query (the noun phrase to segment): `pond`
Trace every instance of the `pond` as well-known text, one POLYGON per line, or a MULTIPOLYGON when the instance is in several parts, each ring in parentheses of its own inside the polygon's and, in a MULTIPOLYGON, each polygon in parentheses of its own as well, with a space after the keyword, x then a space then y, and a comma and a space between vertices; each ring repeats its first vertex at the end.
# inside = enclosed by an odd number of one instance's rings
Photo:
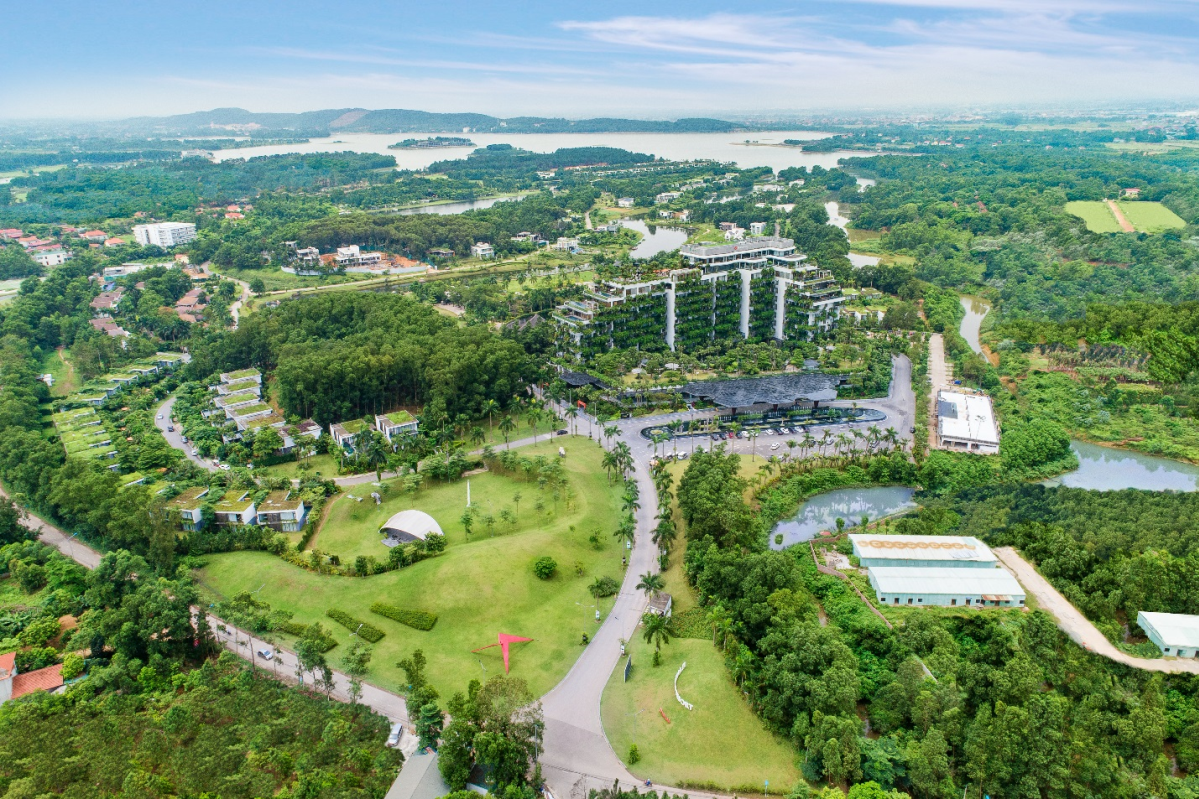
POLYGON ((839 489, 814 496, 802 504, 794 518, 780 521, 771 532, 769 541, 772 548, 779 549, 810 540, 823 530, 836 530, 836 518, 844 518, 847 528, 857 525, 864 514, 872 520, 917 507, 912 500, 914 489, 900 486, 839 489), (781 544, 774 544, 775 536, 780 533, 784 536, 781 544))
POLYGON ((658 226, 652 229, 641 220, 621 220, 620 224, 624 227, 641 233, 644 237, 630 252, 631 258, 642 259, 650 258, 659 253, 674 251, 680 248, 686 241, 688 237, 687 231, 678 228, 658 226))
POLYGON ((1078 457, 1081 466, 1075 471, 1044 481, 1043 485, 1068 487, 1104 491, 1131 489, 1191 492, 1199 490, 1199 466, 1154 456, 1072 440, 1071 447, 1078 457))
POLYGON ((960 303, 965 311, 965 315, 960 324, 959 332, 975 354, 982 354, 980 338, 980 332, 982 321, 991 309, 991 304, 986 300, 978 297, 963 295, 960 299, 960 303))

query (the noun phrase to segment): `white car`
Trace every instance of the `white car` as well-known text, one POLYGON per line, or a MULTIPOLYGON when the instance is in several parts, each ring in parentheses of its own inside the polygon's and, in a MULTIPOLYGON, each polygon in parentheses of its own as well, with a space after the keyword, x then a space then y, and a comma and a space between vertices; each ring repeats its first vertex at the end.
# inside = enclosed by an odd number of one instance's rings
POLYGON ((386 745, 393 748, 398 746, 404 729, 400 723, 393 723, 391 727, 389 736, 387 740, 386 745))
POLYGON ((192 448, 190 452, 191 456, 195 456, 198 454, 198 450, 194 448, 192 448))
POLYGON ((773 450, 778 450, 780 445, 777 442, 772 444, 771 445, 770 449, 773 450))
POLYGON ((159 413, 158 415, 157 413, 156 419, 161 420, 163 419, 163 414, 159 413))
POLYGON ((220 469, 227 471, 231 468, 228 464, 220 464, 220 469))
POLYGON ((267 661, 273 660, 274 654, 271 650, 257 650, 257 656, 267 661))

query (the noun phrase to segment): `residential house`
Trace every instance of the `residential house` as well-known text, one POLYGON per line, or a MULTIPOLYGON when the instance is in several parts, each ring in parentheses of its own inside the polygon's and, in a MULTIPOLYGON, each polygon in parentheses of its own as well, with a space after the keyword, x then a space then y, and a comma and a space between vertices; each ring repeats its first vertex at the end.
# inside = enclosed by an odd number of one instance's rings
POLYGON ((40 248, 30 253, 34 260, 44 267, 50 267, 62 265, 68 258, 68 253, 59 247, 52 247, 44 249, 40 248))
POLYGON ((257 431, 266 427, 271 427, 279 431, 281 436, 285 435, 283 431, 286 425, 286 421, 280 414, 272 413, 264 415, 243 416, 235 420, 236 427, 240 431, 257 431))
POLYGON ((682 194, 678 192, 663 192, 655 196, 655 204, 666 204, 678 199, 682 194))
POLYGON ((203 313, 208 304, 202 300, 203 288, 192 288, 175 303, 174 310, 181 320, 191 323, 195 323, 203 318, 203 313))
POLYGON ((260 403, 259 389, 256 383, 251 388, 225 395, 218 395, 214 401, 215 406, 222 411, 226 411, 242 407, 246 407, 260 403))
POLYGON ((559 237, 551 247, 552 250, 560 251, 577 252, 580 246, 579 239, 575 238, 559 237))
POLYGON ((215 524, 219 527, 228 527, 254 524, 256 520, 255 504, 249 497, 249 492, 240 489, 226 492, 221 499, 213 507, 215 524))
POLYGON ((61 674, 63 666, 59 664, 21 674, 17 671, 15 651, 0 656, 0 704, 39 691, 54 691, 65 684, 61 674))
POLYGON ((635 202, 634 198, 628 197, 623 197, 616 200, 616 202, 618 207, 623 208, 631 208, 635 206, 635 202))
POLYGON ((681 222, 689 222, 691 218, 691 211, 687 209, 679 211, 674 214, 675 219, 681 222))
POLYGON ((661 219, 672 219, 675 213, 668 209, 658 210, 658 217, 661 219))
POLYGON ((182 531, 193 532, 203 529, 204 521, 202 512, 203 500, 209 493, 209 488, 201 486, 187 489, 167 503, 167 508, 179 513, 179 526, 182 531))
POLYGON ((111 315, 112 312, 117 310, 124 293, 124 287, 117 287, 113 291, 107 292, 102 292, 90 302, 90 307, 101 315, 111 315))
POLYGON ((15 240, 21 238, 23 235, 23 231, 19 229, 10 228, 8 229, 0 229, 0 239, 7 240, 15 240))
POLYGON ((752 222, 750 225, 750 235, 755 237, 764 235, 766 224, 765 222, 752 222))
POLYGON ((353 452, 355 439, 362 432, 367 429, 366 423, 358 419, 330 425, 330 434, 336 444, 347 451, 353 452))
POLYGON ((90 324, 97 330, 106 334, 111 337, 127 337, 131 334, 107 317, 94 318, 90 320, 90 324))
POLYGON ((179 353, 157 352, 153 357, 145 359, 147 362, 151 362, 161 369, 170 370, 174 369, 186 361, 185 357, 179 353))
POLYGON ((401 410, 390 413, 375 416, 375 426, 377 431, 384 435, 389 442, 394 442, 394 437, 415 435, 418 431, 418 422, 408 411, 401 410))
POLYGON ((381 264, 383 257, 382 252, 362 252, 357 244, 344 247, 339 247, 333 256, 338 268, 345 269, 352 267, 369 267, 381 264))
POLYGON ((252 377, 239 378, 239 379, 221 383, 215 388, 220 396, 244 392, 245 391, 253 391, 256 395, 260 395, 261 389, 259 380, 252 377))
POLYGON ((725 239, 731 241, 739 241, 745 239, 745 229, 734 225, 734 226, 724 231, 724 235, 725 239))
POLYGON ((93 230, 82 233, 80 237, 87 241, 97 243, 104 243, 109 238, 108 234, 100 230, 93 230))
POLYGON ((436 258, 444 260, 452 259, 455 255, 454 251, 452 250, 441 248, 427 249, 427 255, 432 258, 436 258))
POLYGON ((112 237, 104 240, 104 248, 113 248, 126 246, 127 242, 119 237, 112 237))
POLYGON ((291 491, 272 491, 266 498, 259 507, 257 511, 257 523, 275 530, 285 532, 296 532, 303 528, 308 510, 307 505, 298 497, 293 497, 291 491))
POLYGON ((219 377, 222 384, 229 385, 243 381, 251 381, 257 385, 261 385, 262 377, 260 371, 254 368, 247 368, 241 370, 225 373, 221 373, 219 377))
POLYGON ((495 257, 495 252, 494 247, 489 243, 483 242, 479 242, 471 246, 471 256, 480 259, 491 259, 495 257))
POLYGON ((1123 197, 1133 199, 1139 199, 1141 189, 1137 187, 1130 187, 1126 188, 1123 188, 1121 193, 1123 197))

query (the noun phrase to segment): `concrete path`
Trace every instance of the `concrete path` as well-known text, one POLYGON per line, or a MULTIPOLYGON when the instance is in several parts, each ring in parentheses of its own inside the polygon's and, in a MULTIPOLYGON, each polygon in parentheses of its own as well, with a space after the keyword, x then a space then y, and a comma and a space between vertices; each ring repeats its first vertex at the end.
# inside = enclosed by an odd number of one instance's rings
POLYGON ((218 467, 198 456, 191 454, 192 444, 182 442, 183 431, 181 427, 177 427, 173 432, 168 429, 172 425, 171 418, 173 411, 173 407, 177 398, 175 395, 171 395, 155 410, 155 424, 170 446, 180 451, 197 466, 211 472, 217 471, 218 467))
POLYGON ((1131 667, 1144 670, 1169 673, 1186 673, 1199 674, 1199 660, 1169 658, 1153 659, 1135 657, 1119 650, 1079 611, 1062 596, 1033 566, 1026 561, 1012 547, 998 547, 993 550, 1003 565, 1037 601, 1041 608, 1054 616, 1060 629, 1086 650, 1131 667))
POLYGON ((937 410, 936 406, 938 390, 951 385, 953 380, 953 366, 946 360, 943 335, 939 333, 933 333, 930 337, 928 344, 928 371, 931 388, 929 399, 929 415, 928 446, 930 450, 938 447, 937 426, 937 410))

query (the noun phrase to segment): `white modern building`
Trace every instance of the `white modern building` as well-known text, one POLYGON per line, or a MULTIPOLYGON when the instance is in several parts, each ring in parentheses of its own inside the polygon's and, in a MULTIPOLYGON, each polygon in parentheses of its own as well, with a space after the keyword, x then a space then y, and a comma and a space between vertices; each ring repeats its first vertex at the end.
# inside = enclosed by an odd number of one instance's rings
POLYGON ((634 198, 630 197, 622 197, 617 200, 617 206, 621 208, 631 208, 635 206, 635 202, 634 198))
POLYGON ((63 249, 50 249, 32 252, 32 257, 37 263, 44 267, 50 267, 62 265, 68 259, 68 255, 63 249))
POLYGON ((490 259, 495 257, 495 251, 493 246, 489 243, 483 242, 475 243, 471 248, 471 256, 480 259, 490 259))
POLYGON ((156 246, 164 248, 172 248, 190 242, 196 238, 196 225, 192 223, 167 222, 137 225, 132 228, 136 242, 144 246, 156 246))
POLYGON ((983 568, 994 569, 998 562, 992 551, 978 539, 973 537, 913 535, 850 534, 849 538, 853 548, 853 554, 858 558, 862 568, 895 567, 947 567, 973 569, 983 568))
POLYGON ((876 567, 869 570, 869 579, 879 605, 909 606, 1023 607, 1026 596, 1024 590, 1010 573, 1001 568, 979 569, 966 569, 947 567, 876 567))
POLYGON ((1161 650, 1164 655, 1185 658, 1194 658, 1199 656, 1199 616, 1158 612, 1139 611, 1136 624, 1141 627, 1152 642, 1161 650))
POLYGON ((984 394, 944 390, 938 391, 937 412, 937 424, 938 438, 941 448, 983 454, 999 454, 1000 435, 990 397, 984 394))
POLYGON ((381 252, 362 252, 358 244, 337 248, 334 258, 339 268, 370 266, 381 264, 383 256, 381 252))

